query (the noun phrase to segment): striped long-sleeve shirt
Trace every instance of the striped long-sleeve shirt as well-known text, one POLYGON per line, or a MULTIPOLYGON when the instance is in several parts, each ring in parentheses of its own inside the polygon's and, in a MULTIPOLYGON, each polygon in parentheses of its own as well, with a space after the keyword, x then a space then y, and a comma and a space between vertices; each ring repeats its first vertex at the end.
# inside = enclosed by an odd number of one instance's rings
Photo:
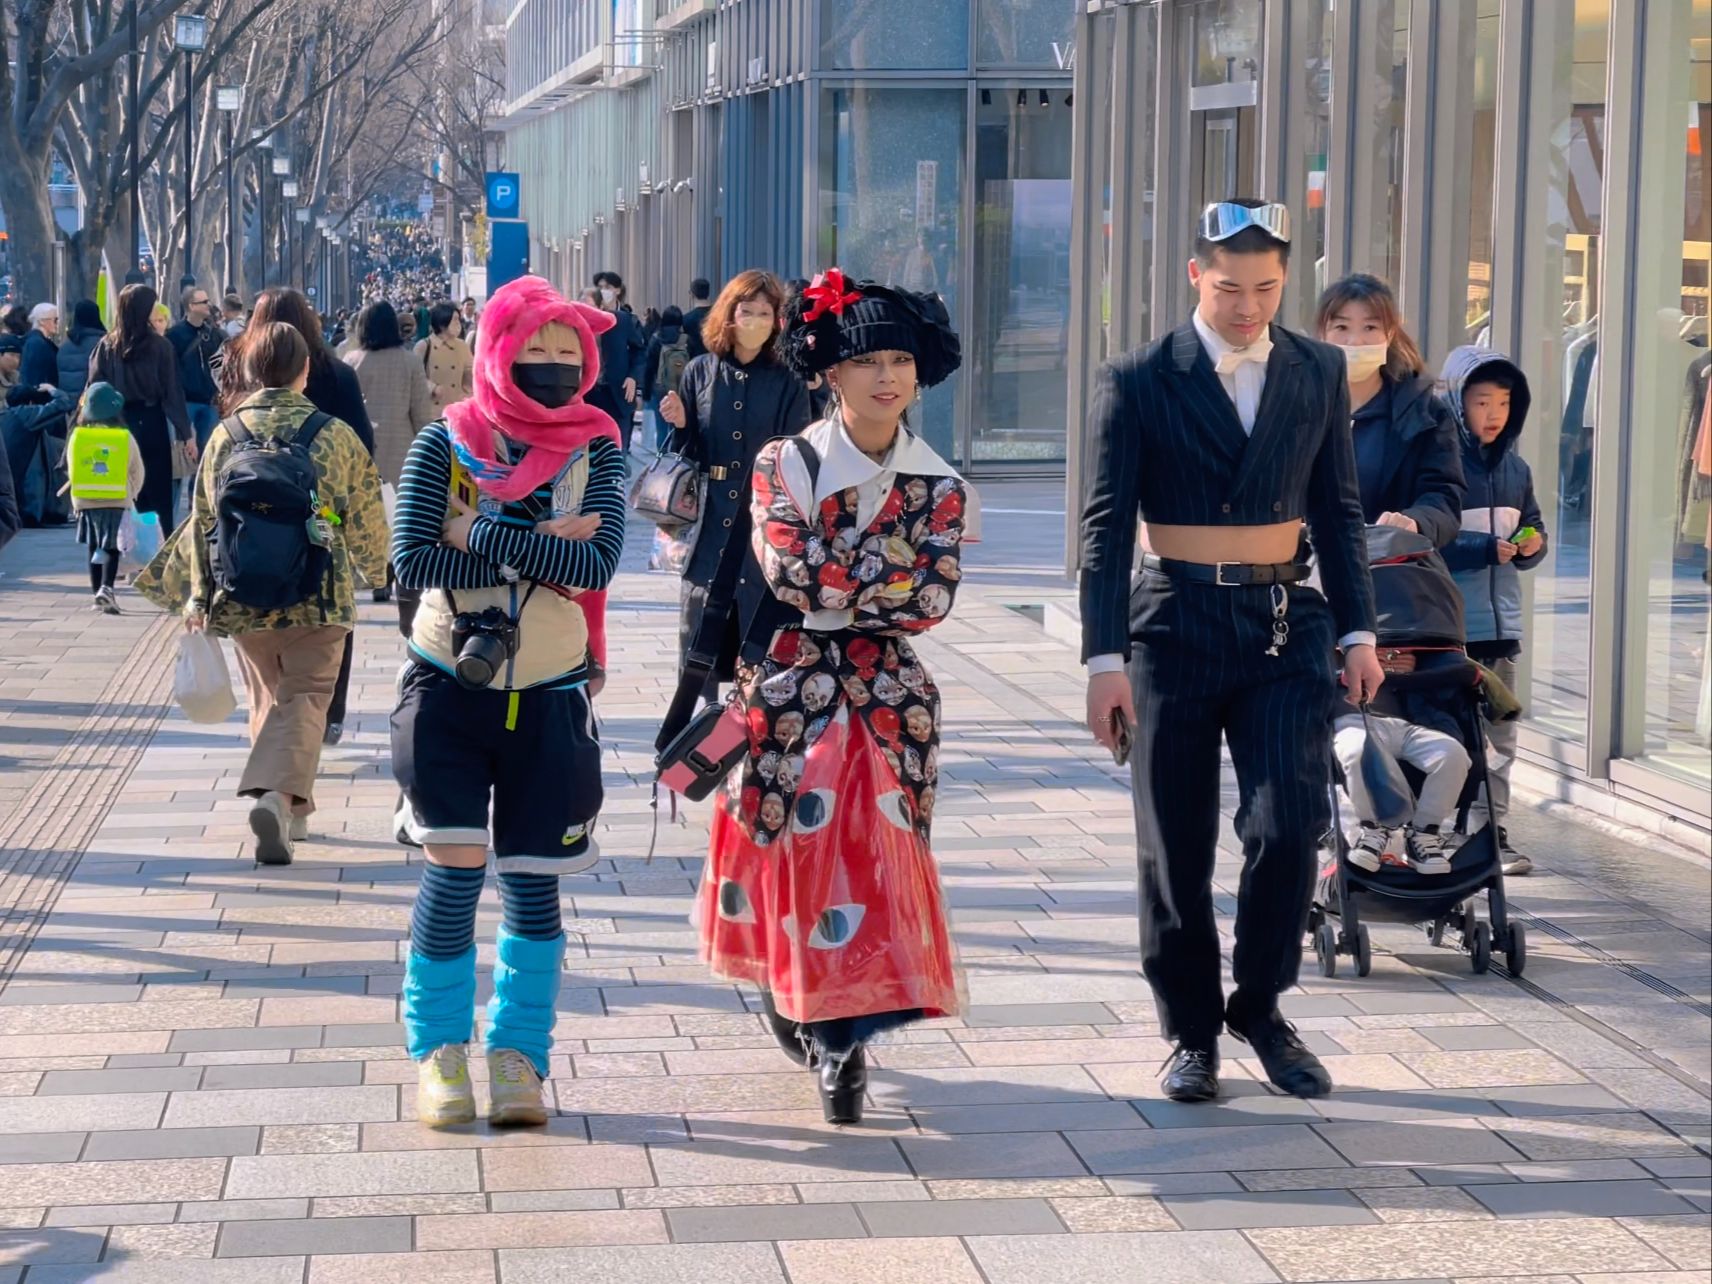
POLYGON ((619 447, 604 436, 591 441, 589 474, 579 512, 601 515, 601 528, 589 540, 568 540, 534 531, 535 524, 552 516, 552 486, 547 484, 521 500, 507 503, 498 516, 479 516, 470 529, 467 554, 442 542, 452 476, 453 455, 449 430, 438 422, 417 434, 404 466, 393 527, 392 556, 396 580, 411 589, 497 587, 517 578, 582 590, 604 590, 616 572, 623 545, 626 516, 624 496, 625 464, 619 447))

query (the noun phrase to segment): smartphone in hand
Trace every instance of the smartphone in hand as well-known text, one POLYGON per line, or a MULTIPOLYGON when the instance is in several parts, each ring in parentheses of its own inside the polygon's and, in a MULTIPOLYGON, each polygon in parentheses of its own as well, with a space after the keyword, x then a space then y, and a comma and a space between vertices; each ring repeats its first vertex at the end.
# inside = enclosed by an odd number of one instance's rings
POLYGON ((1113 752, 1114 762, 1121 767, 1127 764, 1132 748, 1132 732, 1126 716, 1120 708, 1112 711, 1115 746, 1113 752))

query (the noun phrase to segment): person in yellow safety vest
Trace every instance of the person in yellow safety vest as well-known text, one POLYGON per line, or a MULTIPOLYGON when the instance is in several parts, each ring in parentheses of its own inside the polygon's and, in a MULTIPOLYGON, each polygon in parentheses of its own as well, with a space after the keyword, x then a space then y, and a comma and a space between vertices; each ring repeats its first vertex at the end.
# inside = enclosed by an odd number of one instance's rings
POLYGON ((142 457, 123 418, 124 398, 117 389, 107 382, 94 382, 85 389, 77 421, 67 444, 67 472, 78 541, 90 549, 89 575, 93 596, 92 608, 111 615, 120 614, 114 589, 120 561, 119 537, 123 520, 142 488, 144 476, 142 457))

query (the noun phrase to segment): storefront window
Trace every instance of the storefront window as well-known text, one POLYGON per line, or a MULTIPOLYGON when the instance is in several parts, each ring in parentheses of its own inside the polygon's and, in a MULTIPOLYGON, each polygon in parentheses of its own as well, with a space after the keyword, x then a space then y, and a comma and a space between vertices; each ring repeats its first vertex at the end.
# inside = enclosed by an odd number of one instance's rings
POLYGON ((980 89, 976 120, 976 206, 973 316, 964 351, 973 382, 971 459, 975 461, 1054 461, 1064 459, 1070 308, 1071 153, 1072 101, 1067 90, 995 85, 980 89))
POLYGON ((1529 577, 1534 601, 1528 630, 1530 662, 1526 700, 1530 722, 1560 739, 1578 744, 1585 740, 1589 697, 1592 526, 1591 499, 1600 343, 1600 283, 1598 276, 1605 142, 1605 93, 1609 14, 1607 0, 1577 0, 1542 15, 1534 36, 1541 66, 1549 67, 1552 103, 1548 146, 1546 256, 1534 314, 1548 319, 1536 363, 1521 353, 1533 394, 1525 452, 1532 461, 1536 495, 1547 523, 1550 555, 1529 577))
MULTIPOLYGON (((943 295, 953 318, 959 319, 959 235, 966 101, 965 90, 867 86, 822 91, 819 264, 837 264, 853 279, 868 278, 943 295)), ((926 393, 917 424, 931 444, 948 458, 953 455, 954 379, 926 393)))
POLYGON ((1466 301, 1460 342, 1487 344, 1490 329, 1493 250, 1493 228, 1497 82, 1499 59, 1499 0, 1478 0, 1475 19, 1472 128, 1465 156, 1470 175, 1467 235, 1468 251, 1466 301))
POLYGON ((1704 786, 1712 774, 1712 658, 1708 645, 1708 545, 1712 540, 1707 497, 1712 493, 1712 431, 1708 419, 1708 289, 1712 282, 1712 213, 1707 160, 1712 141, 1712 69, 1705 33, 1712 18, 1712 0, 1655 6, 1661 21, 1647 24, 1648 66, 1642 112, 1637 244, 1642 247, 1634 272, 1637 370, 1633 371, 1626 541, 1624 686, 1621 751, 1704 786))
POLYGON ((980 65, 988 67, 1038 66, 1071 71, 1075 52, 1073 38, 1076 0, 980 0, 977 28, 977 58, 980 65))
POLYGON ((931 69, 966 69, 968 61, 969 4, 930 0, 821 0, 821 67, 834 70, 931 69))
POLYGON ((1300 219, 1293 233, 1296 272, 1306 274, 1302 288, 1293 289, 1286 303, 1297 329, 1310 330, 1318 297, 1329 282, 1327 271, 1327 185, 1333 87, 1333 0, 1318 0, 1299 11, 1301 60, 1297 72, 1302 108, 1292 125, 1291 137, 1301 142, 1297 158, 1302 177, 1300 219))
POLYGON ((1404 134, 1407 94, 1407 53, 1410 0, 1391 0, 1391 4, 1375 3, 1362 10, 1363 17, 1378 24, 1380 62, 1376 70, 1376 100, 1372 125, 1376 151, 1373 202, 1368 215, 1373 222, 1369 241, 1375 258, 1371 269, 1393 284, 1398 281, 1401 266, 1403 173, 1405 161, 1404 134))

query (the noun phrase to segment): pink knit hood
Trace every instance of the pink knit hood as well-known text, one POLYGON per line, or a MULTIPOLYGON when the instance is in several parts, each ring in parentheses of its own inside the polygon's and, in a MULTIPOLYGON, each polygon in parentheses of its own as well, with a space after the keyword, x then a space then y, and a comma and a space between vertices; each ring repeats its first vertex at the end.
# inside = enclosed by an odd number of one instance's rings
POLYGON ((446 419, 456 442, 481 464, 476 480, 480 491, 502 501, 518 500, 557 476, 573 453, 601 435, 621 444, 619 428, 608 414, 582 401, 600 374, 598 336, 617 323, 611 314, 582 303, 565 300, 545 279, 527 275, 505 285, 493 295, 480 318, 473 367, 474 396, 447 407, 446 419), (530 339, 543 325, 556 321, 569 326, 578 333, 583 353, 582 380, 575 400, 554 410, 521 393, 511 378, 511 367, 530 339), (497 458, 492 429, 530 448, 514 467, 497 458))

